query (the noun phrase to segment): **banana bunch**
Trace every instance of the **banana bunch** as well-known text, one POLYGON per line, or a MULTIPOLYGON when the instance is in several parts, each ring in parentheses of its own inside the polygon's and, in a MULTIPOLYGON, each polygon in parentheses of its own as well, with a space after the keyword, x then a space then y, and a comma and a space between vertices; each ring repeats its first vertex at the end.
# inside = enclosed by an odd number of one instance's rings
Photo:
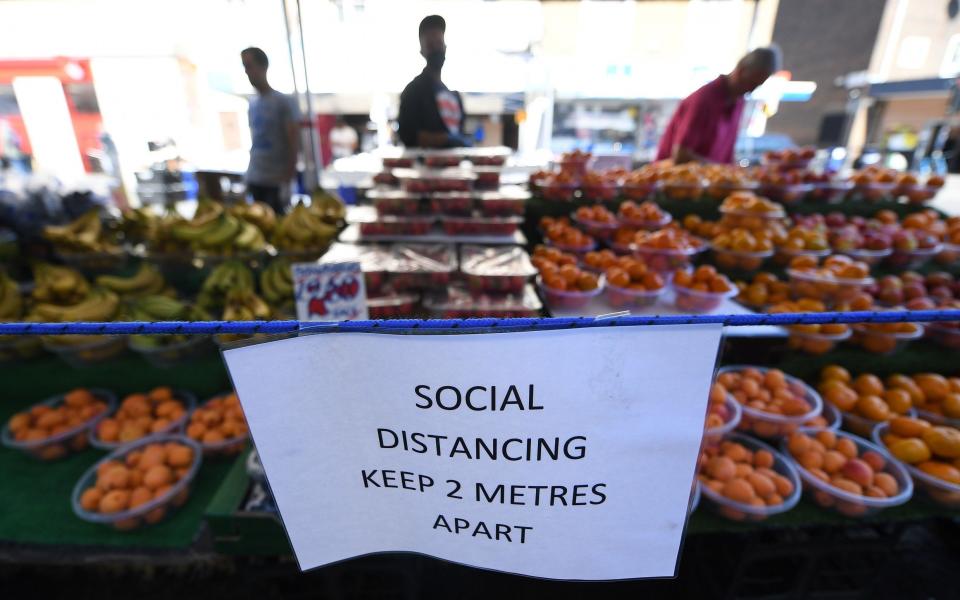
POLYGON ((122 297, 133 297, 153 295, 163 292, 169 295, 173 291, 166 287, 166 282, 156 266, 145 262, 140 265, 137 272, 132 277, 122 277, 110 275, 99 276, 94 280, 97 286, 110 290, 122 297))
POLYGON ((223 313, 223 320, 232 321, 257 320, 268 320, 272 314, 270 306, 251 289, 231 289, 226 296, 226 302, 223 313))
POLYGON ((32 299, 37 302, 67 306, 75 304, 86 298, 90 293, 90 285, 80 273, 72 268, 42 263, 34 265, 33 272, 35 285, 32 295, 32 299))
MULTIPOLYGON (((177 320, 192 321, 198 321, 211 320, 210 314, 199 308, 179 301, 171 297, 160 295, 150 295, 132 300, 128 307, 131 319, 137 321, 173 321, 177 320)), ((192 336, 177 334, 172 335, 134 335, 129 339, 134 346, 145 349, 165 347, 180 344, 189 340, 192 336)))
POLYGON ((266 245, 266 240, 260 228, 251 222, 238 218, 227 212, 221 204, 208 200, 200 200, 194 218, 189 221, 172 226, 172 238, 189 244, 193 250, 221 256, 262 251, 266 245))
POLYGON ((244 203, 232 205, 229 209, 230 214, 242 220, 257 226, 262 233, 269 234, 273 232, 277 222, 276 214, 272 207, 262 202, 255 201, 251 204, 244 203))
POLYGON ((5 273, 0 270, 0 321, 9 321, 19 319, 23 313, 23 300, 20 293, 19 287, 16 282, 5 273))
POLYGON ((310 210, 323 220, 329 224, 334 225, 344 220, 346 213, 346 206, 342 199, 337 195, 318 188, 311 194, 311 201, 310 210))
POLYGON ((278 258, 270 263, 268 267, 261 272, 259 281, 262 294, 264 298, 273 308, 291 304, 293 300, 293 278, 289 261, 283 258, 278 258))
POLYGON ((43 228, 43 237, 54 245, 58 251, 70 253, 86 252, 91 253, 115 253, 120 251, 119 247, 106 236, 97 208, 87 212, 72 222, 66 225, 48 225, 43 228))
POLYGON ((114 321, 120 310, 120 301, 118 295, 111 291, 103 288, 93 288, 87 296, 75 304, 69 305, 61 305, 49 303, 36 303, 31 310, 31 315, 38 317, 45 322, 76 322, 80 321, 95 322, 114 321))
POLYGON ((337 228, 327 223, 318 215, 302 204, 297 204, 290 213, 283 217, 279 222, 273 236, 273 244, 280 249, 290 251, 300 251, 321 250, 325 249, 337 234, 337 228))
POLYGON ((203 309, 213 311, 221 309, 225 306, 228 293, 234 290, 247 290, 252 291, 254 287, 254 275, 245 264, 236 260, 229 260, 219 265, 211 272, 203 283, 197 298, 197 305, 203 309))

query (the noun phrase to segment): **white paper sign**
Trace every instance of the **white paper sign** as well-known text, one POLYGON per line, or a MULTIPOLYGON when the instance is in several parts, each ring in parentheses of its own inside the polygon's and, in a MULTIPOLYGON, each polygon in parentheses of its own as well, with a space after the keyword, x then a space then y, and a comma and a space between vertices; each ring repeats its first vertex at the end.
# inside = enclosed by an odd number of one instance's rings
POLYGON ((477 567, 546 578, 595 580, 674 576, 722 327, 704 326, 618 327, 492 334, 434 335, 321 334, 228 350, 224 354, 298 562, 305 569, 376 552, 411 551, 477 567))
POLYGON ((297 263, 292 265, 295 299, 298 321, 327 321, 364 320, 368 318, 364 277, 358 261, 343 262, 311 263, 297 263))

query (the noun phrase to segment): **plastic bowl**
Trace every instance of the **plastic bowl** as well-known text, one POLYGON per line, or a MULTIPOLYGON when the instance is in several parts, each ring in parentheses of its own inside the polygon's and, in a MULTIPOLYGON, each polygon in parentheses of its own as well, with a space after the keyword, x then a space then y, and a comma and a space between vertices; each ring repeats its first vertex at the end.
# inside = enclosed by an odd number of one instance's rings
MULTIPOLYGON (((896 463, 906 470, 915 482, 918 489, 922 490, 930 500, 940 505, 950 508, 960 508, 960 486, 932 476, 910 465, 894 459, 896 463)), ((889 428, 889 423, 883 423, 873 430, 871 437, 876 445, 886 448, 882 440, 889 428)))
MULTIPOLYGON (((906 503, 913 495, 913 483, 906 469, 890 455, 886 449, 859 437, 842 431, 833 431, 837 437, 849 439, 855 443, 859 454, 866 451, 876 452, 884 458, 886 463, 882 472, 888 473, 896 479, 900 491, 895 496, 887 498, 876 498, 854 494, 838 488, 818 478, 799 464, 789 453, 787 440, 782 440, 781 447, 802 478, 804 488, 815 503, 824 508, 830 509, 849 517, 861 517, 874 514, 882 510, 906 503)), ((801 432, 813 435, 824 430, 820 428, 801 428, 801 432)))
POLYGON ((693 257, 707 248, 705 242, 701 247, 686 249, 668 249, 652 248, 640 245, 633 245, 634 256, 642 258, 649 268, 661 274, 671 273, 677 269, 684 269, 689 266, 693 257))
POLYGON ((774 254, 773 263, 780 266, 784 266, 789 265, 794 258, 801 256, 809 256, 818 259, 825 257, 831 254, 831 249, 827 248, 818 250, 796 249, 777 247, 774 254))
POLYGON ((791 204, 804 200, 808 194, 814 190, 814 185, 806 183, 799 183, 795 184, 761 185, 761 194, 772 200, 785 204, 791 204))
POLYGON ((372 190, 366 195, 372 202, 378 214, 383 215, 396 215, 400 216, 409 215, 416 215, 420 209, 420 196, 399 190, 389 191, 372 190))
POLYGON ((143 344, 139 339, 147 336, 129 336, 128 343, 130 349, 140 355, 152 365, 158 368, 169 368, 179 364, 210 353, 214 348, 211 336, 203 335, 190 335, 186 340, 173 344, 152 346, 143 344))
POLYGON ((83 368, 110 360, 119 356, 127 350, 127 343, 123 336, 69 336, 75 338, 84 338, 75 340, 81 343, 61 344, 50 337, 44 336, 41 340, 43 347, 50 352, 57 355, 72 367, 77 368, 83 368))
POLYGON ((734 192, 743 191, 756 191, 760 186, 759 182, 748 180, 738 182, 726 181, 711 182, 707 184, 706 195, 716 200, 722 200, 734 192))
POLYGON ((917 329, 913 332, 906 333, 874 331, 866 328, 862 325, 853 325, 853 334, 851 341, 868 351, 877 354, 888 355, 896 353, 910 342, 924 336, 924 328, 921 324, 915 323, 917 329))
POLYGON ((603 292, 605 285, 605 277, 601 275, 598 281, 598 288, 588 291, 572 291, 552 289, 546 286, 542 281, 542 277, 538 276, 536 280, 537 285, 549 308, 554 309, 577 309, 582 308, 588 304, 592 299, 598 296, 603 292))
POLYGON ((827 306, 840 302, 851 300, 863 292, 876 281, 870 277, 855 279, 840 278, 824 276, 815 272, 787 269, 789 284, 791 293, 794 297, 815 299, 824 302, 827 306))
POLYGON ((860 261, 870 266, 875 266, 892 254, 893 252, 892 248, 885 249, 873 250, 862 248, 857 249, 839 250, 833 250, 839 254, 843 254, 857 261, 860 261))
MULTIPOLYGON (((879 425, 886 421, 877 421, 861 416, 849 411, 840 411, 842 418, 843 428, 851 433, 866 438, 870 438, 874 429, 879 425)), ((903 416, 913 417, 917 415, 916 410, 912 408, 903 416)))
POLYGON ((650 291, 618 287, 608 283, 606 287, 606 301, 611 307, 618 308, 639 308, 648 307, 654 305, 664 292, 666 287, 650 291))
POLYGON ((688 313, 706 313, 715 310, 720 306, 724 299, 731 298, 737 295, 738 290, 734 288, 725 292, 703 292, 694 290, 686 287, 671 285, 675 295, 675 306, 679 309, 688 313))
MULTIPOLYGON (((785 374, 785 379, 788 384, 802 388, 806 402, 811 410, 802 415, 792 416, 772 413, 747 406, 741 406, 743 414, 737 430, 749 433, 763 439, 773 440, 791 434, 811 419, 821 414, 823 403, 821 396, 812 388, 800 379, 785 374)), ((718 376, 727 372, 739 372, 749 367, 757 370, 764 374, 769 370, 768 368, 746 365, 733 365, 720 368, 717 372, 718 376)))
POLYGON ((926 336, 939 345, 952 350, 960 350, 960 328, 948 327, 943 323, 932 322, 925 325, 926 336))
POLYGON ((190 485, 198 472, 202 458, 202 450, 199 444, 184 436, 172 435, 165 435, 138 440, 115 451, 99 461, 85 472, 74 487, 71 497, 71 503, 75 515, 85 521, 106 525, 122 531, 127 531, 135 529, 146 524, 153 524, 162 520, 175 508, 182 506, 188 498, 190 485), (105 514, 85 511, 80 504, 80 498, 84 491, 94 485, 96 481, 98 467, 107 461, 124 459, 129 453, 148 444, 174 442, 188 446, 193 450, 193 461, 186 475, 174 484, 165 494, 135 508, 116 513, 105 514))
POLYGON ((854 187, 853 182, 847 181, 833 181, 831 182, 815 183, 812 190, 807 194, 807 200, 812 202, 837 203, 846 198, 854 187))
POLYGON ((621 185, 615 181, 605 181, 600 183, 583 184, 581 188, 583 196, 586 200, 595 201, 613 201, 620 195, 621 185))
POLYGON ((888 200, 893 198, 895 189, 898 185, 895 183, 884 183, 874 182, 863 184, 855 184, 855 195, 859 195, 864 200, 874 202, 882 200, 888 200))
POLYGON ((929 186, 921 184, 915 185, 901 185, 897 187, 896 192, 897 195, 906 197, 907 201, 912 204, 924 204, 932 200, 941 188, 934 186, 929 186))
POLYGON ((623 185, 622 192, 625 197, 630 200, 641 201, 651 198, 657 189, 658 186, 656 182, 651 181, 647 183, 626 183, 623 185))
POLYGON ((782 504, 774 506, 755 506, 734 501, 721 495, 703 484, 701 487, 702 495, 707 499, 712 509, 725 518, 735 521, 761 521, 771 516, 785 512, 795 507, 801 497, 801 483, 797 470, 790 461, 778 451, 766 444, 747 436, 731 432, 725 439, 739 443, 752 451, 765 450, 771 453, 774 458, 773 470, 789 479, 793 487, 793 492, 785 498, 782 504))
POLYGON ((546 245, 554 247, 564 252, 576 255, 581 258, 588 252, 594 250, 597 246, 596 241, 591 239, 589 244, 585 246, 571 246, 553 241, 549 239, 545 239, 546 245))
MULTIPOLYGON (((212 443, 198 442, 202 448, 203 457, 216 457, 235 456, 245 449, 250 438, 249 428, 244 435, 212 443)), ((228 395, 230 393, 224 393, 211 397, 196 408, 201 408, 212 400, 228 395)))
POLYGON ((678 200, 698 200, 703 194, 706 187, 702 181, 697 182, 679 181, 663 181, 659 184, 663 192, 669 199, 678 200))
POLYGON ((917 248, 913 250, 901 250, 893 249, 892 253, 886 258, 886 263, 889 267, 907 270, 912 270, 920 268, 941 252, 943 248, 943 244, 938 244, 931 248, 917 248))
POLYGON ((721 426, 705 429, 704 434, 704 442, 708 444, 713 444, 719 442, 721 438, 733 432, 742 420, 742 407, 731 394, 727 394, 725 401, 725 405, 730 413, 728 420, 721 426))
POLYGON ((804 423, 804 427, 824 428, 832 430, 837 430, 841 427, 842 419, 840 411, 833 405, 828 402, 824 402, 821 414, 804 423))
POLYGON ((793 330, 789 330, 788 346, 792 349, 801 351, 807 354, 814 355, 824 354, 834 349, 839 342, 849 339, 852 335, 852 331, 848 327, 845 332, 836 334, 829 334, 797 331, 793 330))
POLYGON ((663 217, 660 219, 655 221, 639 220, 627 218, 620 214, 617 217, 622 227, 626 227, 634 229, 641 229, 650 231, 654 231, 662 228, 669 224, 672 220, 672 217, 670 213, 664 212, 663 217))
POLYGON ((701 486, 699 481, 695 481, 691 492, 691 496, 688 511, 688 515, 693 513, 699 505, 702 493, 701 492, 701 486))
MULTIPOLYGON (((116 407, 116 398, 113 393, 102 389, 89 389, 91 393, 99 399, 106 402, 107 409, 84 423, 61 433, 40 440, 28 441, 16 441, 9 428, 9 424, 5 424, 0 435, 0 441, 6 447, 17 450, 42 461, 56 460, 88 447, 88 433, 116 407)), ((47 399, 33 406, 44 405, 52 408, 61 405, 65 395, 61 394, 47 399)))
POLYGON ((572 182, 566 183, 551 182, 541 184, 539 189, 542 196, 545 200, 554 201, 572 201, 578 188, 577 184, 572 182))
POLYGON ((606 241, 612 238, 614 234, 622 225, 616 219, 609 223, 589 220, 579 218, 576 213, 573 213, 570 218, 582 230, 593 238, 606 241))
MULTIPOLYGON (((184 415, 172 423, 162 431, 151 433, 142 438, 126 442, 107 442, 99 439, 96 434, 96 427, 89 428, 88 438, 91 445, 102 450, 115 450, 133 444, 139 444, 141 440, 153 439, 162 436, 180 433, 196 405, 196 399, 193 394, 184 390, 174 389, 173 398, 181 401, 184 406, 184 415)), ((119 405, 118 403, 104 418, 112 417, 119 405)))
POLYGON ((724 249, 713 247, 714 259, 718 267, 729 270, 733 270, 752 271, 761 268, 765 260, 769 258, 774 254, 773 250, 753 251, 739 251, 724 249))
POLYGON ((939 264, 944 265, 951 265, 960 260, 960 244, 955 244, 947 242, 942 243, 942 248, 939 254, 935 257, 935 261, 939 264))
POLYGON ((935 425, 944 425, 959 429, 960 429, 960 418, 952 418, 941 414, 919 409, 914 409, 917 417, 930 422, 935 425))

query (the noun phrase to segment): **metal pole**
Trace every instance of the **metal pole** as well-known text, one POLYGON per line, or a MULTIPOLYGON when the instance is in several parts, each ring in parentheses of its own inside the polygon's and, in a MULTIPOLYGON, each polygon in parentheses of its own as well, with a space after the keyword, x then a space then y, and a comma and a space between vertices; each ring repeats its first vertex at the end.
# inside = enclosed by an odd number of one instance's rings
POLYGON ((305 50, 305 43, 303 33, 300 0, 296 0, 297 19, 304 76, 307 115, 310 122, 309 132, 310 146, 313 170, 312 177, 309 168, 305 179, 308 193, 319 186, 323 162, 316 130, 313 112, 307 61, 305 50))
MULTIPOLYGON (((298 106, 302 106, 300 91, 297 82, 297 70, 292 41, 292 33, 289 21, 290 15, 286 0, 281 0, 288 51, 289 58, 294 87, 294 96, 296 97, 298 106)), ((307 154, 303 153, 305 169, 309 169, 307 154)), ((298 136, 300 132, 300 124, 298 121, 298 136)), ((309 97, 306 104, 309 109, 309 97)), ((296 191, 295 187, 291 192, 292 193, 296 191)), ((302 134, 300 136, 302 145, 302 134)))

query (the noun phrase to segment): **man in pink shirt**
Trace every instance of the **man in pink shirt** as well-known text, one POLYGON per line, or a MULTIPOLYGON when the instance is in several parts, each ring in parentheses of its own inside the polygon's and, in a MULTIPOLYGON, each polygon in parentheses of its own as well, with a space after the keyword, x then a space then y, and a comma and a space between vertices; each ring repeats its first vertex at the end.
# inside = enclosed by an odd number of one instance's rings
POLYGON ((744 104, 744 95, 757 88, 779 69, 780 57, 779 52, 775 47, 754 49, 743 57, 729 74, 720 76, 700 88, 680 102, 666 129, 658 147, 657 160, 671 159, 678 164, 691 161, 723 163, 731 163, 744 104))

